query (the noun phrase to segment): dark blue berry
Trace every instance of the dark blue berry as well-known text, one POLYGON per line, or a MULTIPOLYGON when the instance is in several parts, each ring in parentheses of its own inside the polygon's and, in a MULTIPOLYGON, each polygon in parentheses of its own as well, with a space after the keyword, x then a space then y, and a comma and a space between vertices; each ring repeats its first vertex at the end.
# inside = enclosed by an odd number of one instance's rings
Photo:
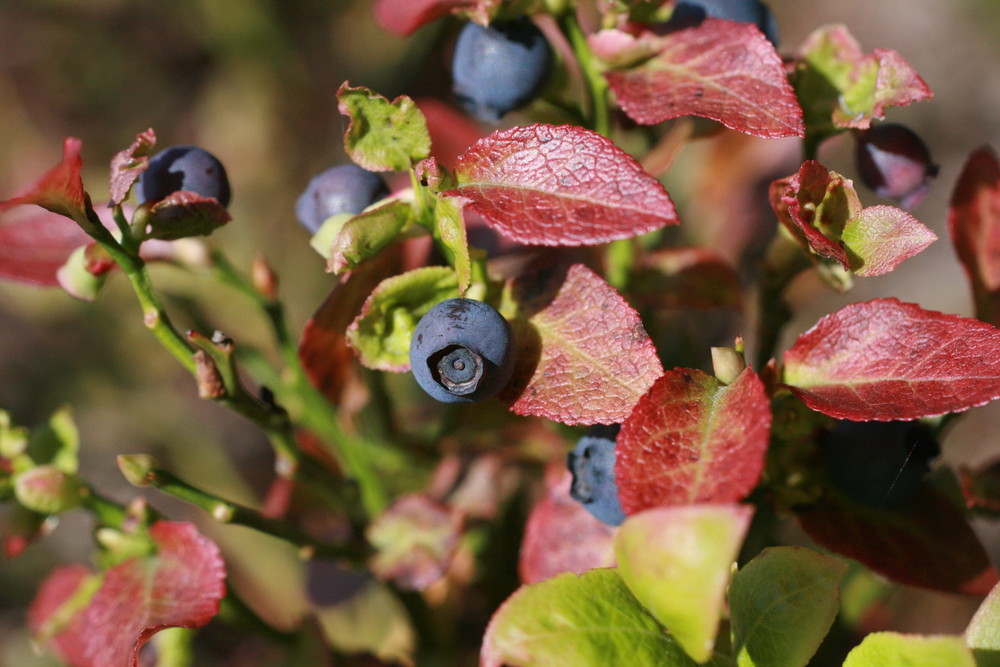
POLYGON ((470 22, 463 27, 455 46, 452 62, 453 91, 458 101, 471 115, 485 122, 497 122, 503 115, 530 102, 541 88, 551 67, 552 51, 542 32, 526 17, 510 21, 493 23, 488 28, 470 22))
POLYGON ((215 198, 223 207, 228 206, 231 198, 230 186, 225 169, 220 161, 210 153, 196 146, 181 145, 167 148, 153 156, 150 160, 148 168, 142 174, 138 182, 138 195, 141 202, 162 199, 174 192, 183 190, 194 192, 202 196, 215 198))
POLYGON ((920 202, 929 190, 929 180, 937 175, 938 167, 932 161, 928 148, 916 133, 901 124, 884 123, 856 133, 856 156, 858 173, 863 183, 882 197, 897 201, 905 208, 912 208, 920 202))
POLYGON ((389 195, 389 190, 383 178, 378 174, 364 169, 352 163, 348 163, 330 168, 313 177, 296 202, 296 215, 300 223, 310 232, 315 233, 329 217, 341 213, 358 214, 375 202, 389 195))
POLYGON ((916 494, 929 470, 929 460, 939 455, 939 446, 929 428, 919 422, 863 422, 839 421, 832 429, 823 435, 821 442, 828 473, 833 484, 846 495, 859 502, 872 507, 892 507, 904 503, 916 494))
POLYGON ((567 454, 567 466, 573 476, 570 495, 579 502, 597 519, 609 525, 618 525, 624 520, 625 516, 621 508, 614 476, 615 454, 615 442, 619 426, 593 428, 579 440, 574 450, 567 454))
POLYGON ((776 21, 768 6, 758 0, 681 0, 675 7, 672 19, 679 22, 698 22, 707 17, 734 21, 738 22, 755 24, 773 44, 778 45, 778 34, 776 21))
POLYGON ((439 401, 449 403, 470 403, 492 397, 506 385, 512 374, 514 363, 514 347, 510 327, 505 318, 489 305, 472 299, 454 298, 437 304, 421 318, 414 331, 410 347, 411 368, 416 381, 429 395, 439 401))

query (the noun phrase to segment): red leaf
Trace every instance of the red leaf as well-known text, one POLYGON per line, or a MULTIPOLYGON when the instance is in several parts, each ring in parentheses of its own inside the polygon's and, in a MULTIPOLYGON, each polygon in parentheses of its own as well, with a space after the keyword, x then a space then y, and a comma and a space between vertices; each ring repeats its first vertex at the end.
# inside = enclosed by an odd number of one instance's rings
POLYGON ((980 148, 971 154, 958 179, 951 199, 948 220, 949 229, 955 249, 969 277, 975 299, 977 316, 984 321, 1000 325, 1000 163, 995 152, 989 146, 980 148))
POLYGON ((909 420, 969 409, 1000 397, 1000 331, 978 320, 925 310, 914 304, 903 303, 895 299, 876 299, 865 303, 853 304, 823 318, 811 329, 800 336, 784 356, 784 382, 812 409, 836 418, 863 421, 909 420))
POLYGON ((369 525, 366 531, 366 538, 378 551, 368 564, 379 578, 394 580, 399 587, 410 590, 424 590, 442 578, 448 570, 458 546, 458 541, 464 528, 464 520, 461 514, 423 495, 408 495, 398 499, 369 525))
POLYGON ((564 572, 580 573, 598 567, 611 567, 615 566, 614 545, 615 527, 606 524, 595 518, 578 502, 568 495, 573 476, 560 464, 561 475, 550 475, 544 496, 532 509, 527 521, 519 559, 519 572, 523 584, 535 583, 564 572))
POLYGON ((35 213, 7 222, 0 223, 0 278, 42 286, 59 286, 56 274, 75 249, 90 243, 91 239, 75 222, 61 215, 45 211, 35 213))
POLYGON ((805 249, 836 261, 846 269, 850 269, 850 261, 845 250, 839 242, 845 222, 861 211, 860 201, 849 181, 838 174, 829 171, 819 162, 808 160, 802 164, 798 173, 788 178, 773 182, 770 191, 771 203, 780 221, 805 249))
POLYGON ((156 137, 153 129, 148 129, 144 132, 137 134, 135 141, 127 148, 116 154, 111 160, 109 189, 112 203, 119 204, 126 199, 133 184, 148 167, 149 161, 149 154, 156 142, 156 137))
POLYGON ((396 34, 406 36, 411 34, 422 26, 446 15, 454 9, 464 7, 468 7, 476 4, 476 0, 376 0, 374 10, 376 20, 383 29, 396 34))
POLYGON ((850 269, 857 275, 866 277, 883 275, 893 270, 902 262, 919 253, 938 238, 934 233, 907 212, 891 206, 879 205, 864 208, 846 224, 843 239, 850 253, 850 269))
POLYGON ((164 240, 175 240, 193 236, 208 235, 217 228, 230 221, 231 217, 225 207, 213 197, 206 197, 191 191, 180 190, 171 193, 151 206, 148 215, 149 238, 164 240))
MULTIPOLYGON (((132 558, 106 571, 99 588, 86 605, 57 631, 53 641, 58 650, 75 665, 94 667, 137 665, 139 649, 157 632, 168 627, 199 627, 209 622, 218 612, 220 602, 225 593, 225 568, 217 545, 199 534, 192 524, 160 521, 150 527, 150 536, 157 549, 156 554, 145 558, 132 558)), ((76 591, 86 572, 75 569, 71 571, 57 570, 43 586, 29 613, 33 632, 37 633, 67 599, 76 591)))
POLYGON ((512 380, 500 397, 515 414, 540 416, 568 424, 608 424, 621 422, 663 370, 654 346, 634 309, 605 281, 582 264, 575 264, 565 273, 522 276, 511 287, 520 312, 511 322, 517 346, 517 363, 512 380))
POLYGON ((762 471, 769 438, 772 416, 763 381, 748 367, 728 387, 699 370, 677 369, 665 373, 639 402, 623 425, 617 439, 615 477, 623 511, 629 514, 657 506, 700 503, 730 503, 740 501, 755 487, 762 471))
MULTIPOLYGON (((714 119, 732 129, 759 137, 770 138, 805 135, 802 113, 786 74, 784 66, 774 47, 756 26, 719 19, 705 19, 699 25, 671 32, 659 38, 656 56, 628 70, 611 70, 605 75, 622 108, 631 119, 643 124, 654 124, 684 115, 694 115, 714 119)), ((649 42, 649 35, 639 41, 649 42)))
POLYGON ((644 172, 636 161, 607 138, 578 126, 536 124, 497 132, 471 146, 458 160, 457 173, 459 186, 444 195, 464 197, 467 206, 499 232, 520 243, 558 246, 592 245, 631 237, 678 222, 672 201, 660 183, 644 172))
POLYGON ((62 162, 44 175, 30 187, 21 194, 5 201, 0 202, 0 212, 21 204, 34 204, 51 211, 79 221, 86 221, 87 196, 84 190, 81 174, 82 164, 81 152, 82 148, 82 141, 75 138, 66 138, 64 142, 62 162))
POLYGON ((853 502, 839 494, 829 494, 822 505, 800 512, 798 518, 804 530, 819 544, 835 552, 862 562, 871 569, 901 583, 951 593, 986 595, 997 581, 997 574, 977 537, 966 522, 961 511, 929 487, 925 487, 913 500, 900 507, 889 509, 872 508, 853 502))
POLYGON ((298 354, 304 369, 310 380, 327 398, 333 405, 339 405, 345 388, 353 376, 355 367, 355 355, 347 344, 346 330, 357 315, 370 294, 381 281, 397 273, 400 267, 400 250, 391 250, 363 263, 341 278, 323 303, 306 323, 299 343, 298 354))

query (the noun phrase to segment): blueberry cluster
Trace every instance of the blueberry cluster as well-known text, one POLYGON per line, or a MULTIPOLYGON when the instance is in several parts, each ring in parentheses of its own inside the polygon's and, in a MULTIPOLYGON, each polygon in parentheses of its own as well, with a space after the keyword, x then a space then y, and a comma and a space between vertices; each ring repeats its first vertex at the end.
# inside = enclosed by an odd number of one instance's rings
POLYGON ((552 64, 552 50, 542 33, 528 18, 522 17, 510 21, 494 23, 486 27, 469 22, 461 31, 455 46, 451 66, 454 94, 459 103, 472 115, 481 121, 495 123, 505 114, 530 102, 545 82, 552 64))
POLYGON ((343 213, 358 214, 375 202, 389 195, 389 190, 384 180, 379 174, 368 171, 352 163, 332 167, 313 177, 296 201, 296 215, 301 225, 315 235, 325 220, 336 214, 343 213))
POLYGON ((212 197, 225 207, 230 203, 231 195, 230 185, 225 169, 222 164, 214 155, 197 146, 179 145, 167 148, 152 157, 147 168, 139 178, 137 192, 141 202, 161 199, 177 191, 190 191, 205 197, 212 197))
POLYGON ((466 298, 455 298, 440 302, 424 315, 418 323, 412 336, 409 355, 413 374, 419 385, 436 400, 448 403, 468 403, 480 401, 495 395, 509 382, 514 366, 514 347, 510 326, 504 317, 486 303, 466 298))
POLYGON ((578 441, 574 450, 567 454, 567 466, 574 477, 569 494, 597 519, 609 525, 619 525, 625 517, 620 504, 614 473, 615 457, 615 444, 619 425, 594 427, 578 441))

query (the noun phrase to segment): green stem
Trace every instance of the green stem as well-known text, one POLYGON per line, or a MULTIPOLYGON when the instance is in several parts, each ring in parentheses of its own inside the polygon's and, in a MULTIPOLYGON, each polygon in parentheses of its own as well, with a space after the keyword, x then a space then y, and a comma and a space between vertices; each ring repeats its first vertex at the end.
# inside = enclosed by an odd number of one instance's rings
POLYGON ((354 544, 334 544, 318 541, 289 523, 263 515, 254 509, 226 500, 183 481, 168 471, 154 468, 148 471, 145 477, 146 483, 169 495, 199 507, 207 512, 218 522, 244 526, 272 536, 308 550, 316 555, 331 558, 343 558, 357 562, 362 561, 368 554, 368 548, 354 544))
POLYGON ((589 128, 606 137, 610 135, 611 126, 608 99, 608 85, 590 49, 586 38, 574 12, 570 11, 564 14, 559 22, 563 32, 567 37, 579 64, 588 93, 590 110, 589 128))
POLYGON ((790 281, 802 271, 812 266, 809 256, 796 244, 779 232, 769 246, 762 268, 759 291, 756 368, 759 370, 765 367, 775 353, 782 330, 791 318, 792 313, 783 295, 790 281))

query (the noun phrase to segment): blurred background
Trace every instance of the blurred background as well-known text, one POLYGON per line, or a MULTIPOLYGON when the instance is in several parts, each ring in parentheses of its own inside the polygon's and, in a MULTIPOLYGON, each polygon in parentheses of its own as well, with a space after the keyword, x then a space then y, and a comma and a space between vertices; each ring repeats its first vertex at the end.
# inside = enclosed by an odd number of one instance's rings
MULTIPOLYGON (((299 329, 334 284, 294 216, 294 201, 314 173, 345 160, 341 140, 346 124, 337 110, 336 90, 345 79, 391 97, 400 94, 450 101, 446 54, 460 24, 452 19, 426 27, 406 39, 383 32, 374 22, 369 0, 3 0, 0 4, 0 198, 11 196, 59 160, 63 136, 84 140, 84 180, 97 204, 106 198, 107 161, 147 127, 155 128, 159 146, 197 144, 217 155, 226 166, 233 187, 232 222, 212 235, 244 269, 261 248, 277 273, 293 327, 299 329)), ((0 405, 21 425, 36 425, 62 405, 70 404, 83 436, 82 474, 111 497, 125 503, 139 492, 121 479, 113 458, 120 453, 152 452, 181 476, 248 504, 256 504, 273 470, 269 447, 256 431, 211 403, 199 401, 190 378, 147 335, 128 286, 113 278, 96 305, 75 301, 60 291, 0 283, 0 405)), ((913 213, 942 239, 886 277, 859 280, 853 292, 838 295, 809 278, 798 282, 791 297, 797 315, 788 336, 808 328, 820 315, 852 302, 889 294, 934 310, 972 315, 968 285, 947 239, 946 213, 952 186, 969 152, 987 142, 1000 149, 1000 4, 993 0, 908 0, 813 2, 770 0, 780 31, 782 52, 791 54, 814 28, 832 22, 846 23, 865 51, 880 47, 898 50, 934 90, 934 100, 889 110, 888 120, 905 123, 923 137, 942 169, 929 195, 913 213)), ((150 502, 176 518, 196 521, 223 546, 243 595, 270 621, 290 627, 302 606, 296 555, 284 545, 237 528, 218 529, 190 510, 150 493, 150 502)), ((23 615, 40 580, 58 563, 86 562, 92 549, 88 519, 69 514, 52 537, 29 548, 22 558, 0 564, 0 665, 21 666, 55 664, 31 652, 23 615)), ((267 346, 267 332, 250 306, 230 291, 164 266, 153 268, 154 281, 168 294, 169 309, 212 324, 242 343, 267 346)), ((978 463, 1000 454, 1000 406, 973 410, 944 443, 946 459, 978 463)), ((974 606, 939 595, 935 631, 960 631, 974 606)), ((683 224, 698 224, 684 217, 685 165, 697 165, 703 148, 687 147, 665 181, 680 205, 683 224)), ((831 168, 853 178, 853 142, 844 137, 822 146, 821 160, 831 168)), ((998 561, 996 526, 977 523, 998 561)), ((865 204, 878 201, 870 191, 858 188, 865 204)), ((525 121, 512 114, 505 125, 525 121)))

